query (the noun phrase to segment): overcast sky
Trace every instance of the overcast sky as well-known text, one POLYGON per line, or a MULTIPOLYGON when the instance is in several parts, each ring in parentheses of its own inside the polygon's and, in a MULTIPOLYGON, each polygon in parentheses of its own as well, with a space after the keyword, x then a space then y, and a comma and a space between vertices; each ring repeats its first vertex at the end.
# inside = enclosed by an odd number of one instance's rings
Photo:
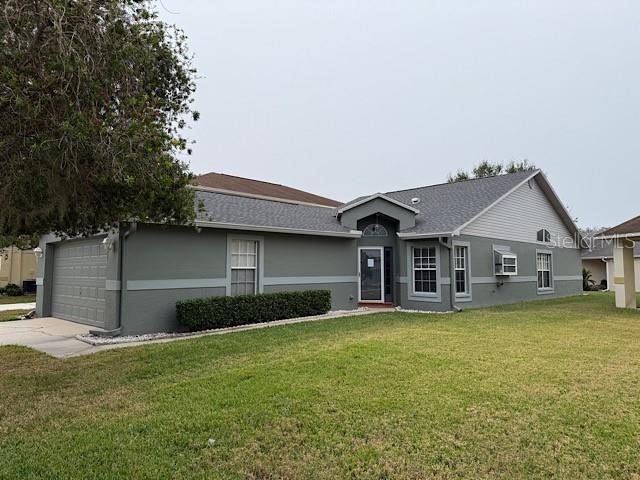
POLYGON ((470 168, 481 160, 502 161, 529 159, 545 171, 563 201, 582 226, 613 225, 640 214, 638 166, 640 159, 640 2, 611 0, 518 1, 336 0, 164 0, 157 5, 162 18, 185 29, 199 74, 196 107, 203 115, 188 134, 196 143, 190 162, 194 173, 214 171, 280 183, 345 201, 360 195, 445 182, 448 172, 470 168))

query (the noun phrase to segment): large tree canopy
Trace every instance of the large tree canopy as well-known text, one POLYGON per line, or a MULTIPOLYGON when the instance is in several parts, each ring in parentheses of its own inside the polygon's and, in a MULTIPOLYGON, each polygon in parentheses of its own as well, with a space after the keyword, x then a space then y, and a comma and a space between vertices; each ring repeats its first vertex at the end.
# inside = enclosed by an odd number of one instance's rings
POLYGON ((180 151, 188 150, 187 141, 181 133, 187 119, 197 120, 198 115, 191 107, 195 76, 182 32, 159 21, 149 2, 142 0, 3 0, 0 15, 0 237, 6 242, 19 236, 32 236, 51 231, 70 236, 94 233, 119 221, 134 219, 163 223, 188 222, 194 218, 193 193, 185 187, 191 178, 186 164, 176 157, 180 151))

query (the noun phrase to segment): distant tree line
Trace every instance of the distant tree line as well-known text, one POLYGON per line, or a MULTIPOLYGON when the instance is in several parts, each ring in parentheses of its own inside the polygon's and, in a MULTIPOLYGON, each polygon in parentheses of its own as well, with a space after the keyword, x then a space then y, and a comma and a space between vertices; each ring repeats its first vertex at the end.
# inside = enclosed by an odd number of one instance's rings
POLYGON ((525 171, 531 171, 536 170, 537 167, 526 159, 521 161, 512 161, 507 163, 501 162, 490 162, 485 160, 474 167, 470 173, 462 169, 458 170, 455 174, 448 174, 448 183, 454 183, 471 179, 481 178, 494 176, 502 174, 507 174, 525 171))

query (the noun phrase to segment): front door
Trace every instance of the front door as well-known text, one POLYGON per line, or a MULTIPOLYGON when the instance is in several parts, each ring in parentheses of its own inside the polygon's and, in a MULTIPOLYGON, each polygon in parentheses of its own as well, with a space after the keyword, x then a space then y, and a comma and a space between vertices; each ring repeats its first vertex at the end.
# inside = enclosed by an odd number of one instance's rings
POLYGON ((359 274, 360 278, 359 291, 359 302, 384 302, 384 252, 383 247, 361 247, 359 250, 359 274))

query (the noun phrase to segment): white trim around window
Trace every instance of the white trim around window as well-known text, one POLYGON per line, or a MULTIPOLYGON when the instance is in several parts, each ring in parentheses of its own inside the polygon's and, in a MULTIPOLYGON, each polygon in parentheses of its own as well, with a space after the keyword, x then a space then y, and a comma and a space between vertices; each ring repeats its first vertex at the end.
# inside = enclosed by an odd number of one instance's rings
MULTIPOLYGON (((442 280, 440 270, 440 248, 438 244, 434 243, 407 243, 407 270, 409 274, 410 285, 408 285, 408 300, 430 302, 441 302, 441 290, 442 280), (416 270, 421 271, 435 271, 435 292, 426 292, 416 291, 416 270), (433 263, 420 261, 420 266, 418 269, 414 268, 414 249, 434 249, 435 266, 432 268, 433 263)), ((418 257, 421 259, 429 257, 418 257)))
POLYGON ((242 282, 247 286, 253 284, 252 291, 242 292, 249 294, 264 293, 264 237, 260 236, 233 234, 227 234, 227 247, 226 266, 227 270, 226 279, 226 295, 230 297, 233 293, 234 278, 234 272, 236 272, 236 276, 243 275, 242 282), (247 279, 246 277, 249 272, 253 272, 253 279, 247 279))
POLYGON ((544 250, 536 249, 536 281, 538 294, 550 294, 554 293, 553 262, 553 252, 550 250, 544 250))
POLYGON ((467 302, 472 301, 472 287, 471 264, 471 243, 467 242, 454 240, 452 243, 452 260, 454 268, 454 277, 452 280, 452 286, 455 290, 455 297, 457 302, 467 302), (459 283, 457 279, 459 272, 463 272, 464 278, 464 291, 458 292, 459 283))

